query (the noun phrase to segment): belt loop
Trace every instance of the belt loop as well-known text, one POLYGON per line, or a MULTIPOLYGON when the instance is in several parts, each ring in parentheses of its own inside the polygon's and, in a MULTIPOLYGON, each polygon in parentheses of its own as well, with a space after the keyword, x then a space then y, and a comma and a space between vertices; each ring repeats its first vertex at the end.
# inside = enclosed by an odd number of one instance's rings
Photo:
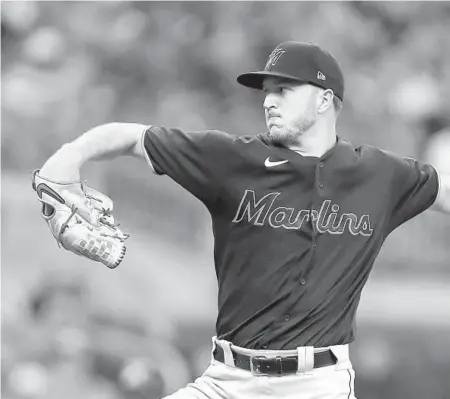
POLYGON ((306 347, 297 347, 298 363, 298 368, 297 373, 300 374, 312 374, 314 367, 314 347, 310 346, 306 347))
POLYGON ((337 358, 337 362, 335 366, 336 371, 337 370, 345 370, 351 368, 352 368, 352 364, 350 360, 349 353, 349 347, 348 343, 343 345, 339 345, 331 346, 329 348, 337 358))
POLYGON ((233 354, 231 350, 231 342, 230 342, 223 340, 217 340, 217 343, 220 345, 224 352, 224 363, 229 366, 234 367, 235 367, 235 364, 233 354))
POLYGON ((313 346, 309 346, 307 347, 306 348, 306 355, 305 370, 305 374, 312 374, 314 369, 314 348, 313 346))
POLYGON ((298 368, 297 373, 300 374, 304 374, 306 369, 306 348, 304 347, 297 347, 298 368))

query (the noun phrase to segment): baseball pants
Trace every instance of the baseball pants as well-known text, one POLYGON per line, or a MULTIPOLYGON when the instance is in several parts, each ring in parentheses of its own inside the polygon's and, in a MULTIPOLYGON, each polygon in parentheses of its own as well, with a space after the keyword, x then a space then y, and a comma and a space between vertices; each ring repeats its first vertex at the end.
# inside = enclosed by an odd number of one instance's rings
POLYGON ((354 392, 354 384, 355 374, 349 356, 349 349, 348 345, 331 346, 326 348, 300 347, 295 350, 251 350, 235 346, 228 341, 220 340, 213 336, 213 343, 212 354, 218 344, 224 350, 225 358, 224 363, 215 360, 212 355, 210 364, 204 373, 192 383, 164 399, 250 399, 264 398, 301 399, 356 399, 354 392), (252 356, 298 356, 299 364, 297 373, 278 376, 263 376, 235 367, 231 350, 231 346, 235 352, 252 356), (330 349, 337 358, 337 364, 314 369, 314 352, 330 349))

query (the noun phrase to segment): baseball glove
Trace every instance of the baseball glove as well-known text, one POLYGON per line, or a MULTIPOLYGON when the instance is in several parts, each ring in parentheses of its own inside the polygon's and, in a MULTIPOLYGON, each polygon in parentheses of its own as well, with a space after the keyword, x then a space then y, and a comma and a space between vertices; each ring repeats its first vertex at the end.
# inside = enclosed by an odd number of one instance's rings
POLYGON ((80 182, 56 182, 45 178, 39 174, 39 170, 34 170, 32 174, 32 186, 42 204, 41 215, 46 221, 59 246, 76 254, 101 263, 112 269, 116 268, 123 260, 126 250, 124 242, 130 235, 121 232, 112 215, 113 203, 110 198, 80 182))

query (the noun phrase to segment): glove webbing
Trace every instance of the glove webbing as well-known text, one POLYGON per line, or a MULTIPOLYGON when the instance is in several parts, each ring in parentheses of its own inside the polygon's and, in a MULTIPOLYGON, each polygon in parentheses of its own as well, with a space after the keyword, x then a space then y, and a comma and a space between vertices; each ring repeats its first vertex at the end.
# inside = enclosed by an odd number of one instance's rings
POLYGON ((58 246, 60 247, 60 244, 62 244, 62 236, 64 232, 68 226, 68 224, 72 217, 74 216, 78 209, 75 205, 72 205, 71 209, 71 213, 69 217, 67 219, 61 226, 57 239, 58 246))

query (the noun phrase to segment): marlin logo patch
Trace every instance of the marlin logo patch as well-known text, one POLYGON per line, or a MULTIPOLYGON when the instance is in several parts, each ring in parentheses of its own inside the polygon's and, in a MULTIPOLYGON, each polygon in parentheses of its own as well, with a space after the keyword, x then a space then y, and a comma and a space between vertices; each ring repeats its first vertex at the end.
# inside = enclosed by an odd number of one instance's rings
POLYGON ((265 69, 266 70, 267 70, 272 66, 273 66, 277 63, 280 58, 286 51, 281 48, 275 48, 270 55, 266 64, 265 69))

